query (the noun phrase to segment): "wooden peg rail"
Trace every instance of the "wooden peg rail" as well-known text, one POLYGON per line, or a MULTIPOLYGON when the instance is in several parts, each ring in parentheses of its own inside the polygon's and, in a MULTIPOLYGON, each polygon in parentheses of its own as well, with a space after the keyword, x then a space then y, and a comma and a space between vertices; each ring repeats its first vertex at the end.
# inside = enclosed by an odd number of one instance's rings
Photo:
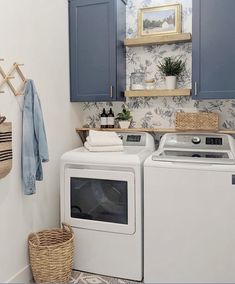
MULTIPOLYGON (((2 79, 0 82, 0 93, 4 93, 4 91, 2 90, 6 83, 15 96, 22 95, 21 91, 24 85, 27 80, 24 75, 20 68, 20 66, 22 66, 25 64, 14 63, 9 71, 6 73, 0 65, 0 74, 2 78, 2 79), (22 82, 18 88, 15 88, 11 81, 11 79, 12 79, 16 78, 13 76, 15 72, 18 74, 22 82)), ((4 59, 0 59, 0 61, 4 61, 4 59)))

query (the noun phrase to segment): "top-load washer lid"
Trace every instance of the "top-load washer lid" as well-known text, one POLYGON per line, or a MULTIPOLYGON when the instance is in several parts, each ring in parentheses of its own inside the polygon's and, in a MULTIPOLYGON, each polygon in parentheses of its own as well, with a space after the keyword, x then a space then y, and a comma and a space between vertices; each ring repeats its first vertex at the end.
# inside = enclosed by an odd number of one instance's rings
POLYGON ((228 135, 222 134, 211 134, 179 133, 175 133, 173 134, 165 134, 162 138, 159 147, 158 151, 152 156, 152 161, 161 161, 182 162, 197 163, 220 164, 235 164, 235 152, 234 141, 232 137, 228 135))
POLYGON ((222 152, 192 151, 177 151, 165 150, 167 151, 160 152, 153 155, 152 158, 153 161, 162 161, 181 162, 198 163, 219 164, 229 164, 227 165, 235 164, 235 160, 232 154, 233 153, 226 152, 222 152))

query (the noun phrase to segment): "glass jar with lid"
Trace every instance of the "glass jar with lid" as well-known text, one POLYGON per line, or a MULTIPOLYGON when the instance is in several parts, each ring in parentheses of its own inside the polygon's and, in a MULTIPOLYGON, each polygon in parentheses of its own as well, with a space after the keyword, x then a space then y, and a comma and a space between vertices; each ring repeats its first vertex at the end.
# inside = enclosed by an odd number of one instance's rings
POLYGON ((130 89, 133 90, 141 90, 145 89, 145 73, 140 71, 136 71, 136 72, 131 73, 130 80, 130 89))

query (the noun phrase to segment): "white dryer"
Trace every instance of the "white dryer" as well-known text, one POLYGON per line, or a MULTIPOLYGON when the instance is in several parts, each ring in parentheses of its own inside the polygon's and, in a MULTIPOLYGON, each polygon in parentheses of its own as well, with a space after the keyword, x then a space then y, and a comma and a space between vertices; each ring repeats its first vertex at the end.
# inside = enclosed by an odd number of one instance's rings
POLYGON ((143 210, 143 165, 144 161, 154 150, 154 141, 152 136, 146 133, 122 133, 119 135, 123 138, 124 152, 104 152, 100 153, 87 151, 84 147, 73 150, 64 154, 61 159, 61 221, 65 221, 71 225, 75 234, 75 252, 74 269, 105 275, 122 278, 137 280, 142 280, 143 276, 143 224, 142 220, 143 210))
POLYGON ((162 138, 158 151, 152 154, 145 162, 144 170, 145 176, 145 193, 144 206, 145 210, 144 221, 144 277, 145 283, 235 283, 235 150, 234 141, 231 136, 220 134, 194 134, 180 133, 176 134, 167 134, 162 138))

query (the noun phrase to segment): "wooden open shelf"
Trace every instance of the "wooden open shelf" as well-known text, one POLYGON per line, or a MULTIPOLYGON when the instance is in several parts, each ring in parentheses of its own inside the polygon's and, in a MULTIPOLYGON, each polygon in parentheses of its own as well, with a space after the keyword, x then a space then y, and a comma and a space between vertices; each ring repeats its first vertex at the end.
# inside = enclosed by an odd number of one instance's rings
POLYGON ((147 45, 162 44, 178 43, 183 42, 191 42, 192 38, 191 33, 182 33, 178 34, 161 35, 155 36, 146 36, 135 38, 128 38, 124 40, 124 45, 130 47, 147 45))
MULTIPOLYGON (((186 131, 180 130, 180 131, 174 128, 129 128, 125 129, 119 128, 95 128, 84 127, 80 128, 76 128, 76 132, 87 131, 91 130, 102 131, 106 131, 125 132, 154 132, 165 133, 163 132, 169 133, 182 132, 186 132, 186 131)), ((235 134, 235 129, 220 129, 217 131, 213 131, 213 133, 233 134, 235 134)), ((197 130, 199 131, 193 130, 187 131, 188 132, 208 132, 210 131, 197 130)))
POLYGON ((159 129, 153 128, 124 128, 126 129, 120 128, 89 128, 83 127, 85 128, 76 128, 76 132, 85 131, 93 130, 100 131, 107 131, 124 132, 176 132, 176 130, 172 128, 166 129, 165 127, 164 129, 158 128, 159 129))
MULTIPOLYGON (((160 133, 168 133, 185 132, 204 132, 209 133, 209 131, 198 130, 198 131, 195 130, 187 131, 178 130, 173 128, 130 128, 126 129, 116 128, 92 128, 84 127, 82 128, 76 128, 76 132, 80 135, 82 142, 85 142, 87 133, 87 131, 91 130, 102 131, 106 131, 125 132, 141 132, 160 133)), ((221 130, 210 132, 212 133, 231 134, 231 135, 235 134, 235 129, 219 129, 221 130)))
POLYGON ((164 97, 175 96, 189 96, 191 92, 191 89, 176 89, 172 90, 162 89, 154 89, 152 90, 129 90, 125 91, 125 96, 128 97, 151 97, 160 96, 164 97))

